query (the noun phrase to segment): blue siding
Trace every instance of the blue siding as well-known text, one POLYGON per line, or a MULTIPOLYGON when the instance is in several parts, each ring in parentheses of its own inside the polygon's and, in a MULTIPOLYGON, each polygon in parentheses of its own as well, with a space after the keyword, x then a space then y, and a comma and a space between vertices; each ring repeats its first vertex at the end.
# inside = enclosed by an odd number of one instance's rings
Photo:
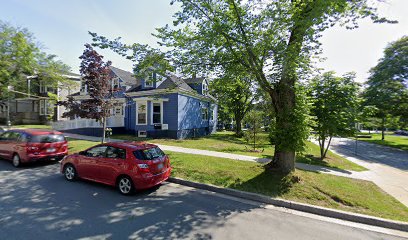
POLYGON ((201 108, 205 106, 205 107, 209 108, 209 103, 195 98, 183 95, 179 95, 178 102, 179 107, 178 110, 178 130, 190 129, 201 128, 209 127, 209 120, 202 120, 201 112, 201 108))

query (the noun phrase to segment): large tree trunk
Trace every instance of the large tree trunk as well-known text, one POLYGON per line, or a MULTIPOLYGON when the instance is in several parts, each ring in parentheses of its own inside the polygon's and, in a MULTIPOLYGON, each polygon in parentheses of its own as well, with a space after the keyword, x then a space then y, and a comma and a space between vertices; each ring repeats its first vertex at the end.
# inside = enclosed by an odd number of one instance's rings
POLYGON ((242 134, 242 118, 238 117, 235 114, 235 121, 236 123, 235 132, 237 136, 241 136, 242 134))
POLYGON ((275 96, 277 96, 275 104, 276 118, 276 123, 275 140, 276 140, 274 156, 273 167, 278 168, 281 172, 285 173, 289 173, 295 169, 295 157, 294 140, 289 137, 293 134, 289 134, 296 129, 293 122, 291 121, 293 117, 292 115, 294 111, 295 107, 295 98, 294 81, 292 87, 285 82, 280 83, 275 96))

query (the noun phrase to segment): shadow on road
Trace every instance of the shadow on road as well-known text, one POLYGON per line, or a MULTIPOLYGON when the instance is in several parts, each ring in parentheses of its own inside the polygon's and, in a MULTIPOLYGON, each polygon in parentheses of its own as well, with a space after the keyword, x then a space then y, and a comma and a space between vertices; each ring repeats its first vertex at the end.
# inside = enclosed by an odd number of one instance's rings
POLYGON ((179 239, 183 238, 206 239, 211 239, 211 233, 205 230, 211 227, 222 227, 226 217, 236 213, 248 212, 257 206, 240 203, 228 204, 228 200, 216 196, 202 197, 204 193, 193 189, 189 190, 178 188, 165 183, 161 187, 137 193, 133 196, 122 196, 112 187, 85 181, 67 182, 59 172, 59 164, 45 165, 41 167, 24 168, 16 170, 6 161, 0 161, 0 169, 5 171, 0 171, 0 232, 2 236, 9 235, 21 239, 29 239, 33 237, 40 239, 77 239, 88 237, 120 239, 166 239, 170 238, 179 239), (21 227, 24 227, 24 231, 20 231, 21 227))

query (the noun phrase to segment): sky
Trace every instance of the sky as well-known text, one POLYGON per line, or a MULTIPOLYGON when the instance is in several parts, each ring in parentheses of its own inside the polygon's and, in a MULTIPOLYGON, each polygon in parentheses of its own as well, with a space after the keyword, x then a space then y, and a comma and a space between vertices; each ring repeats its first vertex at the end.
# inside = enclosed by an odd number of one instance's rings
MULTIPOLYGON (((126 44, 135 42, 157 46, 157 40, 151 34, 159 27, 172 23, 172 16, 177 10, 177 6, 170 5, 170 0, 23 0, 0 0, 0 20, 5 21, 15 26, 25 27, 31 32, 41 44, 46 52, 57 55, 63 62, 71 66, 73 72, 78 73, 80 61, 78 57, 83 53, 85 43, 91 43, 91 38, 88 31, 111 38, 121 37, 126 44)), ((362 20, 358 29, 350 30, 337 26, 325 31, 321 39, 324 62, 319 62, 316 66, 326 71, 336 71, 339 75, 353 71, 357 73, 357 81, 362 82, 367 79, 369 69, 375 66, 378 61, 382 56, 383 51, 387 44, 398 39, 403 36, 408 34, 408 0, 387 0, 387 2, 379 5, 379 14, 390 19, 399 20, 399 24, 374 24, 368 20, 362 20)), ((108 50, 98 50, 107 60, 111 60, 114 66, 130 71, 133 63, 108 50)))

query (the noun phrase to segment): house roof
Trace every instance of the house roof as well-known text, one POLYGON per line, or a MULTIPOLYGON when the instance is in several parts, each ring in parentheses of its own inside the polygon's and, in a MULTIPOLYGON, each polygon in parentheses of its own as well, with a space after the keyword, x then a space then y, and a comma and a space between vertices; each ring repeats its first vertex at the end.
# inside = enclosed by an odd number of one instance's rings
POLYGON ((165 89, 178 88, 189 91, 195 91, 182 79, 174 75, 169 75, 166 80, 162 83, 160 85, 157 89, 165 89))
POLYGON ((137 86, 141 84, 139 79, 135 78, 133 73, 127 71, 111 66, 109 67, 111 70, 111 71, 116 75, 127 85, 137 86))
POLYGON ((204 77, 200 77, 198 78, 191 78, 183 79, 185 83, 186 82, 188 84, 201 84, 205 78, 204 77))

